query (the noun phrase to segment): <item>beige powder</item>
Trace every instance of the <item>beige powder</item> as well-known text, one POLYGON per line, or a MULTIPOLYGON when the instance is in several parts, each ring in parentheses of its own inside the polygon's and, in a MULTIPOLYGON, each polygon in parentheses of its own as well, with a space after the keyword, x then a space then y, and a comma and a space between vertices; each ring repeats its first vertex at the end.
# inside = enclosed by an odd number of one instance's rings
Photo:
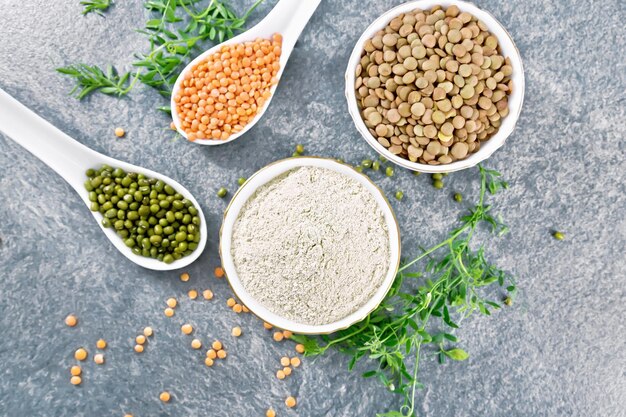
POLYGON ((347 176, 329 169, 314 167, 299 167, 291 170, 259 188, 243 207, 234 225, 232 241, 232 255, 237 272, 247 292, 271 311, 283 317, 303 324, 318 325, 332 323, 349 315, 367 302, 381 285, 388 270, 390 254, 388 231, 383 214, 370 192, 362 184, 347 176))

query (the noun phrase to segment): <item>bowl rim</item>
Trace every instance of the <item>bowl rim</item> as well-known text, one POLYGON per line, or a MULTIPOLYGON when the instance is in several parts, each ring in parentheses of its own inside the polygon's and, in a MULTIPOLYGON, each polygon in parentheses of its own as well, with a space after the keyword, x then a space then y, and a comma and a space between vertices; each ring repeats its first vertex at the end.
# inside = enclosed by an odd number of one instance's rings
MULTIPOLYGON (((332 158, 312 156, 288 157, 275 161, 263 167, 254 173, 234 194, 225 211, 219 233, 219 255, 228 283, 236 297, 248 308, 250 312, 265 322, 279 329, 288 330, 294 333, 311 335, 330 334, 347 328, 363 320, 380 305, 393 285, 400 265, 401 257, 401 239, 399 223, 392 207, 381 188, 372 181, 367 175, 360 173, 352 166, 332 158), (316 166, 336 171, 348 175, 363 184, 372 194, 383 213, 388 228, 390 249, 390 262, 388 270, 380 286, 368 301, 352 313, 335 322, 322 325, 313 325, 295 322, 270 311, 246 292, 236 272, 230 253, 224 250, 225 242, 224 233, 230 216, 234 217, 232 225, 236 220, 241 209, 257 189, 271 181, 278 176, 287 171, 301 166, 316 166), (279 171, 255 186, 247 197, 239 204, 238 198, 242 198, 245 188, 251 184, 266 171, 274 169, 279 171), (236 201, 240 209, 235 213, 233 208, 236 201), (327 164, 334 165, 335 169, 331 168, 327 164), (284 164, 285 169, 280 170, 284 164)), ((228 243, 229 249, 232 236, 232 226, 231 225, 228 243)))
POLYGON ((504 145, 505 141, 512 133, 522 110, 525 92, 525 77, 521 55, 511 36, 504 26, 489 12, 471 3, 458 0, 416 0, 401 4, 390 9, 377 17, 363 32, 356 43, 349 58, 345 75, 345 94, 349 112, 356 128, 369 145, 379 154, 399 166, 415 171, 430 173, 439 173, 452 172, 473 167, 488 158, 497 150, 504 145), (375 32, 386 26, 392 19, 400 14, 416 9, 428 9, 436 6, 449 7, 453 5, 457 6, 462 11, 467 11, 486 24, 490 32, 496 35, 505 55, 510 58, 514 67, 520 70, 513 72, 513 77, 515 88, 509 99, 509 112, 496 134, 484 142, 480 149, 463 160, 455 161, 449 164, 432 165, 413 162, 393 154, 383 147, 369 131, 362 118, 358 108, 354 86, 356 77, 355 70, 359 62, 365 41, 371 38, 375 32))

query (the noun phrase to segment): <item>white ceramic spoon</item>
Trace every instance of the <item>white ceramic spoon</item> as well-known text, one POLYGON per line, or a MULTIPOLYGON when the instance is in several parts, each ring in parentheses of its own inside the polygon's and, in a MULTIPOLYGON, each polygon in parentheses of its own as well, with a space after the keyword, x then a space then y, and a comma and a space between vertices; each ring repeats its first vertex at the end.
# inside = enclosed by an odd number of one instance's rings
POLYGON ((198 258, 206 245, 207 235, 206 221, 199 204, 188 190, 172 179, 153 171, 108 157, 88 148, 70 137, 24 106, 0 88, 0 131, 22 146, 45 163, 67 181, 76 191, 89 208, 90 202, 84 183, 87 178, 85 173, 88 168, 98 168, 104 164, 114 167, 118 167, 126 171, 144 174, 146 177, 159 179, 170 185, 179 193, 191 201, 198 210, 198 214, 201 219, 201 240, 193 253, 169 264, 150 258, 134 254, 112 228, 105 228, 101 225, 102 215, 98 212, 91 212, 104 233, 118 250, 130 260, 143 267, 155 270, 171 270, 185 267, 198 258))
POLYGON ((278 81, 270 90, 271 95, 253 119, 239 132, 232 134, 227 140, 213 140, 203 139, 195 140, 194 143, 205 145, 219 145, 231 142, 247 132, 260 120, 269 105, 293 48, 302 31, 322 0, 280 0, 265 18, 252 28, 204 52, 186 66, 179 76, 173 88, 171 104, 173 121, 179 133, 187 139, 186 133, 181 128, 181 122, 175 110, 176 106, 174 99, 179 89, 180 83, 188 71, 199 62, 218 51, 224 45, 235 44, 254 40, 258 38, 271 39, 272 34, 279 33, 283 36, 282 48, 280 59, 280 68, 277 75, 278 81))

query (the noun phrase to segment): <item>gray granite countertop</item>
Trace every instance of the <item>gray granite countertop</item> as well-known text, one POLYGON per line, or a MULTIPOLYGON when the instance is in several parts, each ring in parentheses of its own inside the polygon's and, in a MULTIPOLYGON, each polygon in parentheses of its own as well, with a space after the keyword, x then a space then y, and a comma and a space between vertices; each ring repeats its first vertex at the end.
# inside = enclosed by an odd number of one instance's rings
MULTIPOLYGON (((45 165, 5 136, 0 137, 0 413, 4 416, 220 416, 261 416, 269 405, 277 409, 279 416, 367 416, 399 406, 400 398, 384 391, 377 381, 361 379, 366 362, 355 372, 346 371, 347 359, 337 352, 307 361, 286 382, 275 379, 279 356, 294 350, 291 343, 275 343, 253 315, 235 315, 224 306, 231 293, 226 282, 212 277, 212 270, 218 263, 218 229, 227 201, 214 197, 218 187, 236 188, 236 181, 271 162, 290 155, 297 143, 303 143, 308 154, 342 158, 352 163, 374 154, 353 127, 343 95, 343 72, 354 42, 374 18, 400 1, 324 0, 299 40, 266 116, 245 137, 223 147, 202 147, 172 138, 168 118, 154 108, 165 103, 154 91, 141 87, 122 100, 96 94, 82 102, 66 96, 72 82, 56 73, 53 68, 78 61, 102 65, 111 62, 127 68, 134 52, 145 49, 144 39, 133 31, 147 19, 139 1, 118 1, 106 16, 81 16, 78 1, 0 0, 0 87, 82 143, 98 151, 164 173, 188 187, 202 205, 208 224, 209 242, 201 258, 187 269, 191 282, 180 282, 177 272, 155 272, 139 268, 120 255, 101 232, 75 192, 45 165), (203 352, 192 351, 178 328, 187 320, 205 342, 219 337, 229 348, 229 359, 210 370, 202 364, 203 352), (68 382, 73 350, 85 345, 93 356, 98 338, 109 341, 104 367, 86 361, 82 386, 74 387, 68 382), (134 336, 147 325, 156 329, 142 356, 132 352, 134 336), (189 288, 213 289, 214 301, 191 301, 185 296, 189 288), (165 298, 176 296, 181 302, 172 320, 164 317, 165 298), (70 330, 62 321, 69 312, 78 315, 80 324, 70 330), (287 411, 282 401, 290 394, 300 399, 297 408, 287 411), (164 405, 157 399, 161 389, 171 391, 174 401, 164 405), (234 341, 229 331, 236 324, 243 328, 243 337, 234 341), (112 135, 114 126, 122 126, 129 132, 121 140, 112 135)), ((490 11, 508 29, 521 52, 526 70, 526 102, 514 134, 485 164, 502 172, 512 187, 492 201, 511 228, 511 234, 488 245, 490 258, 518 276, 520 292, 515 305, 488 318, 476 316, 464 322, 457 334, 472 358, 462 363, 439 365, 427 354, 420 376, 427 387, 418 393, 418 416, 626 416, 625 246, 626 238, 625 157, 626 107, 625 1, 513 1, 479 0, 478 5, 490 11), (557 241, 549 235, 554 228, 566 233, 565 241, 557 241)), ((417 254, 419 245, 435 244, 453 225, 462 208, 450 198, 458 190, 470 201, 476 196, 477 170, 450 174, 443 191, 433 189, 428 178, 399 169, 394 177, 372 176, 388 194, 403 189, 406 199, 392 202, 401 224, 405 257, 417 254)), ((255 21, 265 15, 275 2, 268 0, 252 14, 255 21)), ((233 1, 239 11, 252 2, 233 1)))

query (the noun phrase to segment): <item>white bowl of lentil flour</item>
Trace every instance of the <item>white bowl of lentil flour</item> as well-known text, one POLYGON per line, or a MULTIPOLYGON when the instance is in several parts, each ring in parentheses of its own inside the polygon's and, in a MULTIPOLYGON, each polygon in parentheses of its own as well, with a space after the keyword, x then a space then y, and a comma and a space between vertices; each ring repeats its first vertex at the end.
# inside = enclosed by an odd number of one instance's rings
POLYGON ((332 159, 309 157, 296 157, 275 162, 256 172, 234 195, 225 213, 220 234, 220 257, 229 282, 239 300, 261 319, 279 328, 302 334, 327 334, 346 328, 363 319, 380 304, 393 282, 400 262, 400 235, 397 221, 389 203, 380 189, 367 177, 347 165, 332 159))
POLYGON ((400 166, 416 171, 434 173, 451 172, 471 167, 486 159, 502 146, 513 131, 521 110, 524 96, 524 74, 520 54, 507 30, 490 14, 468 2, 420 0, 406 3, 389 10, 374 21, 359 38, 350 57, 345 76, 348 108, 357 129, 368 143, 381 155, 400 166))

